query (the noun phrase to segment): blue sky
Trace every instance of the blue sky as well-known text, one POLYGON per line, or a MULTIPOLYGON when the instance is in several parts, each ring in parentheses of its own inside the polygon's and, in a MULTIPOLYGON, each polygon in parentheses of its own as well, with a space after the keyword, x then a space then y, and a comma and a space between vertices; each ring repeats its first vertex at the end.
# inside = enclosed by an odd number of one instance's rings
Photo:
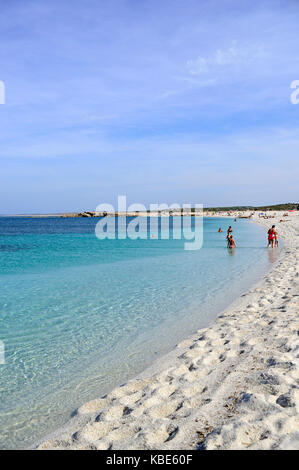
POLYGON ((259 0, 84 0, 1 0, 0 33, 0 78, 6 86, 6 103, 0 106, 0 213, 35 213, 95 209, 98 204, 105 202, 115 204, 118 195, 127 194, 128 203, 201 203, 207 205, 264 204, 298 201, 299 140, 299 106, 291 103, 291 82, 299 78, 299 2, 295 0, 267 1, 259 0))

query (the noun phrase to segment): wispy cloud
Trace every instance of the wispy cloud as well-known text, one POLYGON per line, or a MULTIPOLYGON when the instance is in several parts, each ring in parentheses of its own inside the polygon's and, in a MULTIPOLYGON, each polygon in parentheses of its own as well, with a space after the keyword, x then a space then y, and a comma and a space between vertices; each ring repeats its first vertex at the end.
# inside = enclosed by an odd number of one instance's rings
POLYGON ((218 73, 220 68, 235 65, 253 63, 264 58, 263 48, 260 46, 244 46, 242 47, 238 45, 237 41, 234 41, 231 47, 225 50, 217 49, 212 57, 202 57, 200 56, 193 60, 189 60, 186 65, 188 70, 191 75, 199 75, 211 73, 218 73))

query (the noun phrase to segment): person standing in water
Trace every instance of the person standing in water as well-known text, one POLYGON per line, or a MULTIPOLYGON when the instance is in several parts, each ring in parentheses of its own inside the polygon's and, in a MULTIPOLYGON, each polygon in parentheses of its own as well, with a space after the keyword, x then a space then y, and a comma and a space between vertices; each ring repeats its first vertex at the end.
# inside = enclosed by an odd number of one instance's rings
POLYGON ((275 237, 276 233, 275 225, 273 225, 268 231, 268 249, 271 245, 272 249, 274 246, 275 237))
POLYGON ((227 231, 227 232, 228 237, 231 233, 232 235, 233 230, 231 226, 230 225, 227 231))
POLYGON ((227 236, 228 248, 235 248, 236 246, 235 239, 234 241, 233 235, 229 235, 227 236))

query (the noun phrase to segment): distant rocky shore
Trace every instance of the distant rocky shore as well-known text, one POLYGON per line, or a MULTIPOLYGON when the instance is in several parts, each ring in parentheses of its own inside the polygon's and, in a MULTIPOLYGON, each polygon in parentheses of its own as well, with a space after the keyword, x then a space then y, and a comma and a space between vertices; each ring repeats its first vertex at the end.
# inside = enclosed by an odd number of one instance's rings
POLYGON ((138 211, 116 212, 104 212, 88 211, 76 213, 67 213, 59 215, 64 218, 73 217, 103 217, 107 216, 118 217, 132 217, 141 216, 146 217, 169 216, 179 216, 183 215, 202 216, 203 212, 197 209, 189 209, 187 210, 180 209, 176 210, 172 210, 150 211, 138 211))
MULTIPOLYGON (((169 208, 167 209, 152 211, 148 210, 140 211, 117 211, 113 212, 97 211, 88 211, 67 213, 37 214, 20 214, 12 216, 14 217, 25 217, 38 218, 47 217, 70 218, 86 217, 90 218, 99 217, 135 217, 139 216, 144 217, 161 217, 184 216, 224 217, 237 218, 250 218, 256 215, 263 218, 274 218, 278 212, 271 210, 262 212, 259 210, 215 210, 194 208, 174 209, 169 208)), ((281 212, 284 218, 289 213, 297 214, 299 210, 293 209, 281 212)), ((13 217, 10 215, 0 215, 0 217, 13 217)))

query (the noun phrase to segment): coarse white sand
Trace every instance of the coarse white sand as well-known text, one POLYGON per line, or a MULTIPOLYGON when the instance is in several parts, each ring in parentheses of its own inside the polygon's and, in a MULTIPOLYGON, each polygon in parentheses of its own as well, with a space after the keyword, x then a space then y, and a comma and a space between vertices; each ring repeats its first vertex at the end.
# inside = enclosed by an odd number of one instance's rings
MULTIPOLYGON (((298 252, 299 212, 289 214, 284 223, 278 221, 284 217, 277 211, 275 219, 264 220, 255 215, 252 219, 266 228, 275 224, 284 242, 279 259, 262 281, 245 294, 218 318, 210 327, 199 330, 196 334, 181 342, 174 351, 158 361, 137 378, 115 389, 106 396, 87 403, 80 407, 65 427, 37 445, 37 449, 175 449, 299 449, 299 378, 298 367, 299 347, 298 252)), ((269 248, 269 257, 276 249, 269 248)))

